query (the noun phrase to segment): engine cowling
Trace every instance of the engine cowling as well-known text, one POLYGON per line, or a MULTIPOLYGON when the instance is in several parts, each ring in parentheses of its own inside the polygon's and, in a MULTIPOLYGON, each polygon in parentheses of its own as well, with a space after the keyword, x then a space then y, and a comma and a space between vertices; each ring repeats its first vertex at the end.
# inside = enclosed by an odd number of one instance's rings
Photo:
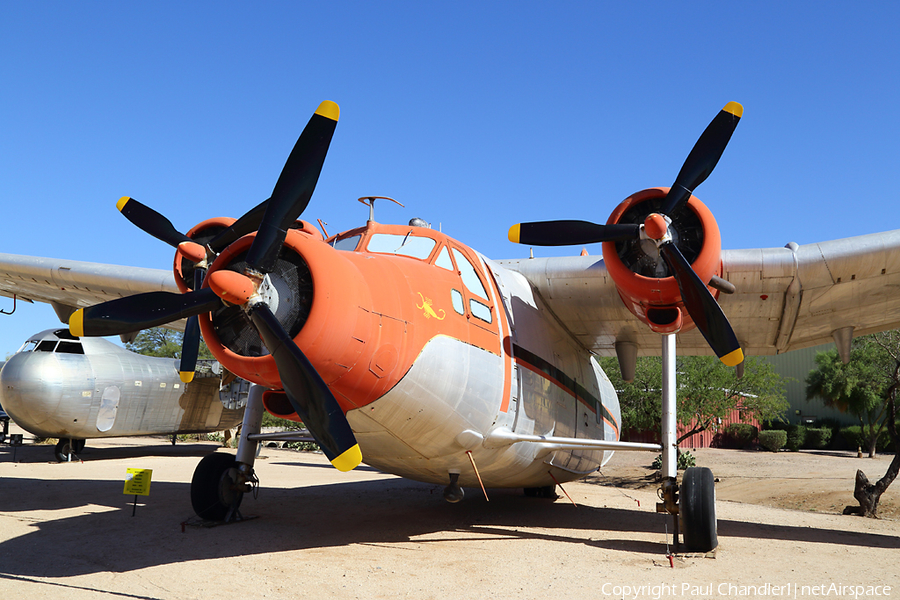
MULTIPOLYGON (((301 228, 289 230, 274 269, 268 274, 271 285, 270 308, 288 334, 310 359, 325 382, 330 383, 346 372, 347 366, 355 363, 363 344, 353 340, 360 337, 356 320, 359 307, 371 305, 371 299, 356 267, 339 252, 323 242, 321 234, 309 223, 301 222, 301 228)), ((208 347, 225 368, 253 382, 275 390, 282 389, 282 384, 275 361, 263 345, 257 332, 241 307, 225 305, 216 310, 199 316, 199 325, 208 347)), ((246 266, 244 260, 255 238, 255 233, 245 236, 228 246, 210 266, 204 287, 208 287, 211 276, 219 270, 231 270, 242 273, 246 266)))
MULTIPOLYGON (((602 243, 604 262, 621 298, 630 312, 657 333, 668 334, 692 328, 694 324, 682 301, 678 283, 671 274, 654 241, 649 239, 634 239, 623 241, 606 241, 602 243)), ((674 242, 703 282, 709 282, 711 278, 722 274, 721 253, 721 238, 718 226, 710 210, 697 197, 691 196, 687 203, 671 217, 673 221, 668 227, 674 242)), ((633 194, 620 203, 609 217, 607 224, 643 224, 648 215, 658 212, 670 188, 651 188, 633 194)), ((715 298, 719 290, 708 288, 715 298)))

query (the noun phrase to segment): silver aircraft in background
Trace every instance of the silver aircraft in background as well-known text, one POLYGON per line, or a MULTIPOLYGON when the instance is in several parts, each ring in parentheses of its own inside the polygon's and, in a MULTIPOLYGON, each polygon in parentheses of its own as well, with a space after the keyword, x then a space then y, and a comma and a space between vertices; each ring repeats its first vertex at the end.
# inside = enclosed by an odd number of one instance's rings
POLYGON ((74 337, 65 329, 49 329, 30 337, 16 354, 9 359, 0 371, 0 403, 15 423, 35 436, 60 439, 55 449, 58 460, 67 460, 84 449, 86 439, 127 436, 215 432, 233 428, 241 422, 249 385, 247 381, 236 378, 215 361, 199 361, 195 378, 188 384, 179 378, 178 359, 150 357, 136 354, 104 339, 74 337))

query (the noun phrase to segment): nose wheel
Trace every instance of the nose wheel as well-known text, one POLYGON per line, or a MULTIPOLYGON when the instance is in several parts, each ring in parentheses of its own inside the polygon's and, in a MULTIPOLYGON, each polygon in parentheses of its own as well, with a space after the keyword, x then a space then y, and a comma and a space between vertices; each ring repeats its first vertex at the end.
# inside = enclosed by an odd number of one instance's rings
POLYGON ((74 459, 77 459, 77 454, 83 451, 85 444, 85 440, 72 439, 68 438, 60 438, 55 447, 55 455, 58 462, 68 462, 74 459))
POLYGON ((252 384, 248 397, 241 429, 241 435, 236 456, 222 452, 215 452, 204 457, 195 469, 191 483, 191 503, 196 514, 202 519, 209 521, 230 522, 244 520, 239 508, 245 493, 254 491, 259 481, 253 469, 258 442, 249 437, 259 435, 263 411, 262 396, 264 388, 252 384))

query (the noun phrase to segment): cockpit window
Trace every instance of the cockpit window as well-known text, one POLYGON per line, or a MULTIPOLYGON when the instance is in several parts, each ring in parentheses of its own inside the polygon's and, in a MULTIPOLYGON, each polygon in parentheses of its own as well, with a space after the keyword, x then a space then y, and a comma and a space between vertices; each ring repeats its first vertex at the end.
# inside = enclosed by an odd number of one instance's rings
POLYGON ((334 248, 338 250, 351 251, 355 250, 359 242, 361 235, 355 235, 344 238, 335 240, 332 244, 334 248))
POLYGON ((403 256, 407 256, 424 260, 429 257, 436 243, 432 238, 415 236, 411 232, 405 235, 387 234, 373 234, 369 240, 367 248, 368 252, 392 254, 403 256))
POLYGON ((37 346, 35 350, 37 352, 53 352, 57 342, 56 340, 42 340, 37 346))
POLYGON ((84 354, 84 350, 82 345, 80 342, 66 341, 60 341, 56 349, 56 353, 80 354, 84 354))
POLYGON ((464 255, 454 248, 453 253, 456 263, 459 269, 464 284, 469 291, 477 296, 487 299, 488 296, 474 267, 464 255))
POLYGON ((26 352, 30 352, 34 351, 39 341, 33 340, 29 340, 24 343, 22 347, 18 351, 18 353, 26 352))
POLYGON ((449 254, 448 250, 445 245, 441 250, 435 262, 435 265, 448 270, 453 271, 454 267, 449 254))

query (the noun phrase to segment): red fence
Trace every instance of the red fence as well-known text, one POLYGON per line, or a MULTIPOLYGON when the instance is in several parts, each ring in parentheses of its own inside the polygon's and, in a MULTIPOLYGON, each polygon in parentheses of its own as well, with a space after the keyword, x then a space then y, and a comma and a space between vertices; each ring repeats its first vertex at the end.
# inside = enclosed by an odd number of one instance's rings
MULTIPOLYGON (((744 414, 740 408, 735 408, 724 417, 704 431, 693 434, 679 443, 679 447, 685 449, 712 447, 722 446, 724 430, 731 423, 746 423, 760 428, 760 422, 744 414)), ((648 430, 642 431, 627 429, 622 436, 622 441, 660 443, 661 432, 659 430, 653 431, 648 430)), ((696 418, 689 427, 679 425, 677 431, 678 437, 693 429, 696 424, 696 418)))

